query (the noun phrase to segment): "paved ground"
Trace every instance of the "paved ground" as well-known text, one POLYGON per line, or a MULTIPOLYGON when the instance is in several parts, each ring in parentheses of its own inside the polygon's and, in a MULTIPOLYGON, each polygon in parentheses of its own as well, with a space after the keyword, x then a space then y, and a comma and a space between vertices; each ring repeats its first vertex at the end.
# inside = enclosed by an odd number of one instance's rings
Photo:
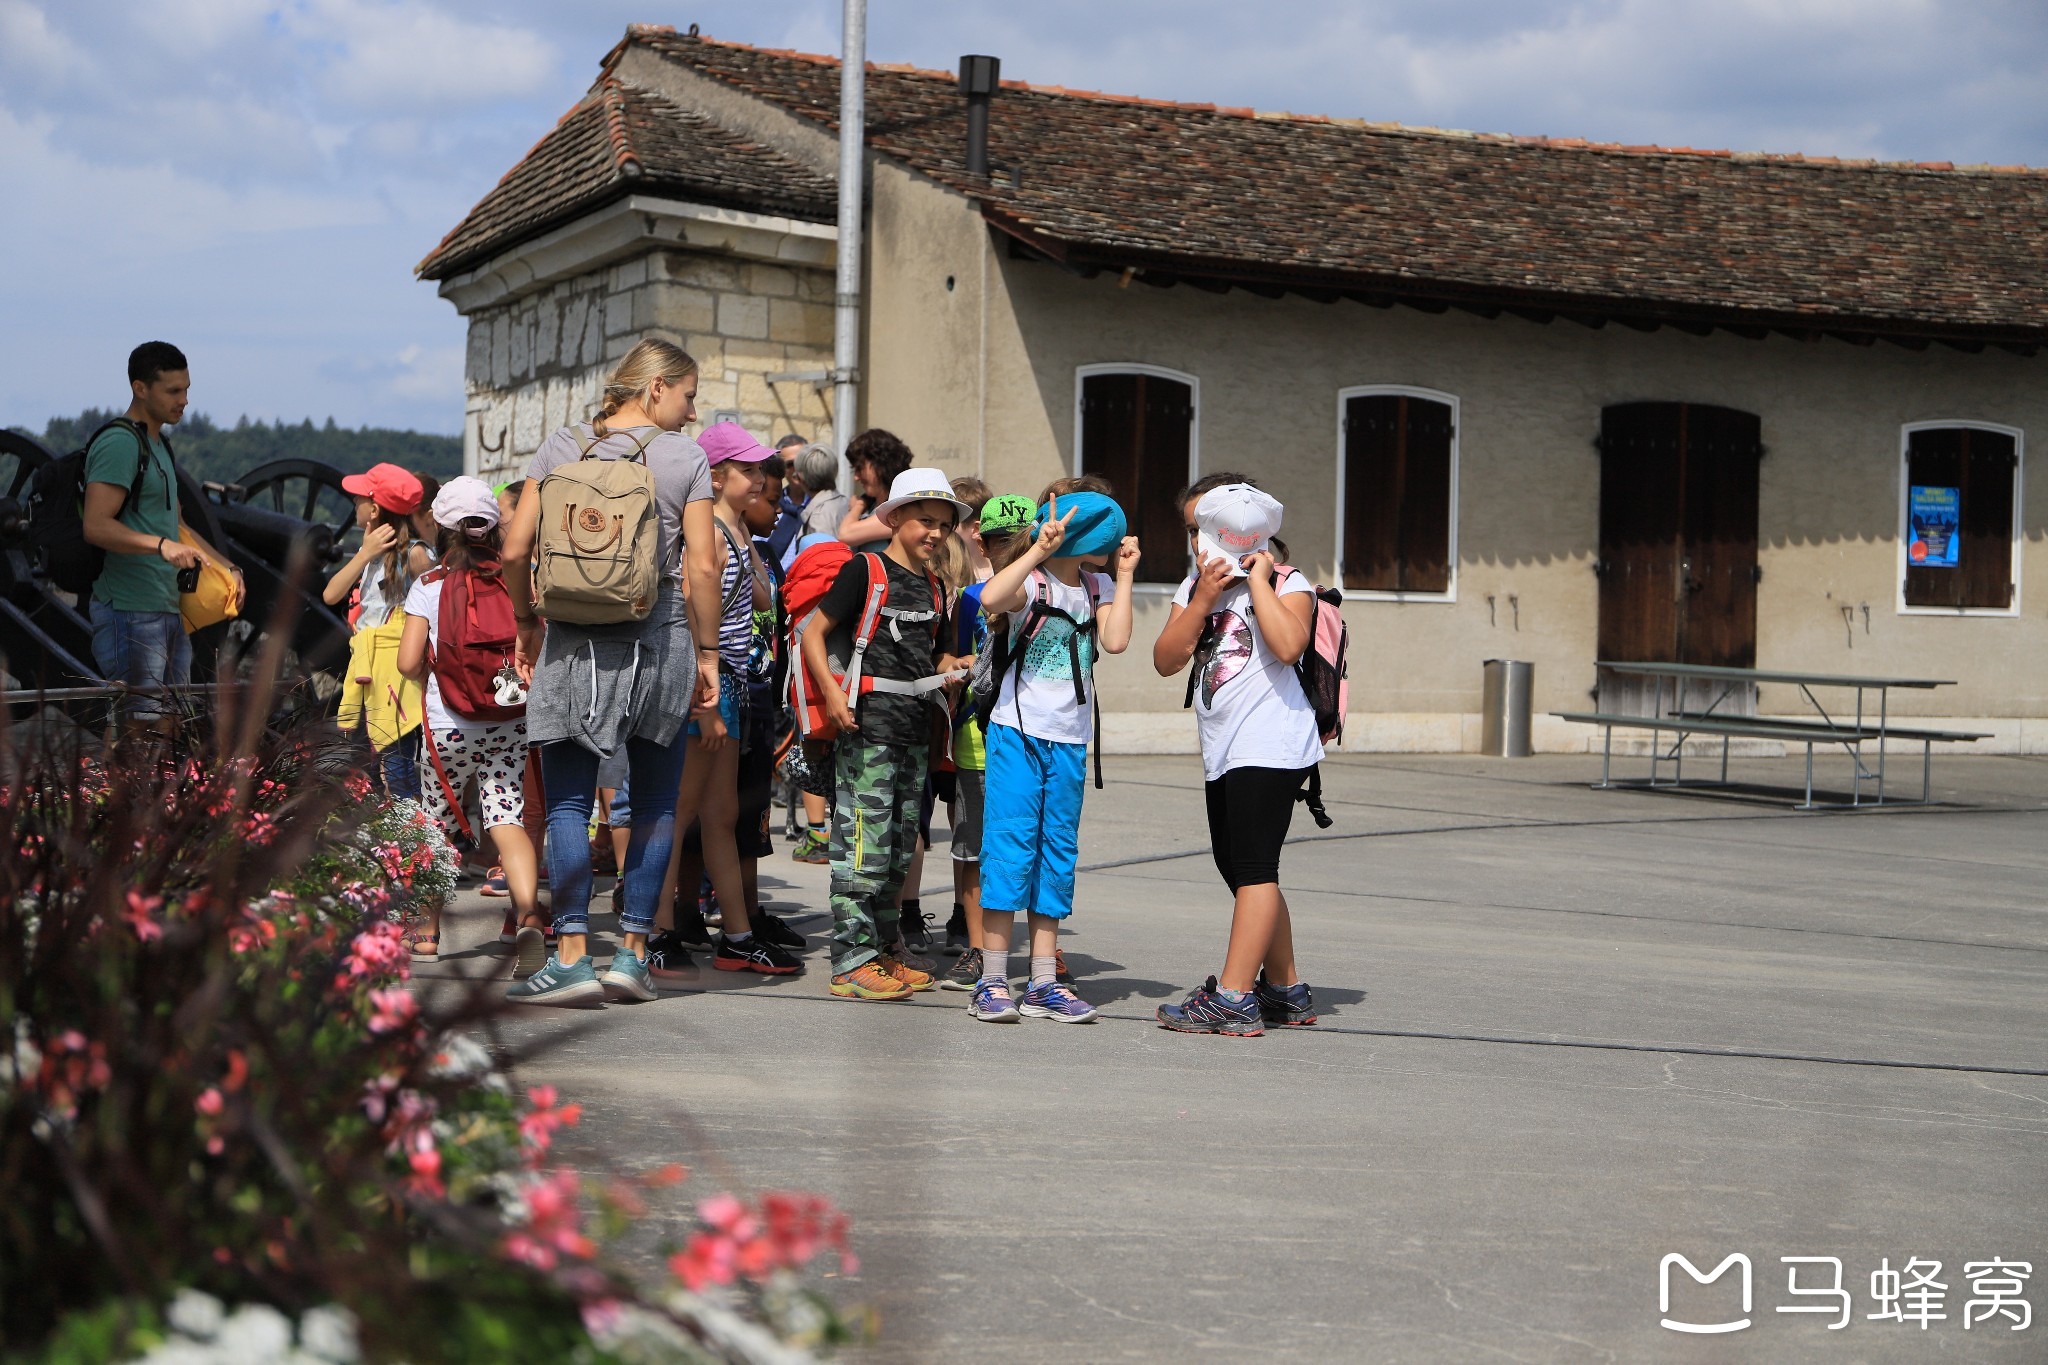
MULTIPOLYGON (((880 1360, 946 1361, 984 1356, 1154 1360, 1231 1349, 1284 1360, 2048 1360, 2048 1324, 1963 1323, 1966 1260, 2028 1260, 2035 1316, 2048 1310, 2048 912, 2048 765, 2020 758, 1949 759, 1936 765, 1938 809, 1802 816, 1766 800, 1587 789, 1598 760, 1372 757, 1330 763, 1331 832, 1300 821, 1284 869, 1304 965, 1325 1014, 1320 1027, 1235 1041, 1164 1033, 1150 1012, 1218 966, 1228 906, 1207 857, 1194 759, 1112 758, 1108 791, 1091 794, 1069 958, 1105 1018, 1093 1027, 976 1025, 949 992, 890 1007, 830 1001, 821 974, 773 983, 710 972, 657 1002, 582 1015, 527 1011, 512 1032, 557 1045, 526 1069, 587 1105, 582 1141, 631 1166, 678 1158, 729 1184, 828 1191, 854 1214, 863 1273, 836 1291, 881 1307, 880 1360), (1707 1270, 1735 1251, 1755 1265, 1753 1326, 1724 1338, 1682 1336, 1659 1327, 1659 1260, 1675 1251, 1707 1270), (1871 1271, 1916 1256, 1942 1261, 1948 1318, 1925 1328, 1872 1320, 1871 1271), (1785 1255, 1840 1257, 1855 1320, 1787 1314, 1785 1255)), ((769 894, 808 932, 823 928, 823 871, 779 862, 769 894)), ((1671 1315, 1709 1323, 1736 1316, 1730 1278, 1702 1291, 1677 1272, 1671 1315)), ((458 944, 495 932, 496 911, 465 897, 452 924, 458 944)), ((1793 784, 1797 762, 1750 760, 1742 772, 1793 784)), ((497 965, 492 947, 441 969, 497 965)), ((951 902, 936 863, 928 903, 951 902)))

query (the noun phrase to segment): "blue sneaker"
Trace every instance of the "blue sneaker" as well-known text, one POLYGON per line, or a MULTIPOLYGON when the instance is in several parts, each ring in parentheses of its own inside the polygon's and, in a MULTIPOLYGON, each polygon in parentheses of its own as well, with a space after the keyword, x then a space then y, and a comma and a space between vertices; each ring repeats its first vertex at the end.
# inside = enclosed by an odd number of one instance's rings
POLYGON ((1160 1006, 1155 1013, 1159 1023, 1169 1030, 1196 1033, 1214 1033, 1242 1037, 1262 1036, 1264 1027, 1259 1000, 1255 991, 1238 1003, 1229 1002, 1218 990, 1216 978, 1211 976, 1181 1003, 1160 1006))
POLYGON ((615 952, 608 970, 601 979, 601 985, 607 1000, 646 1002, 659 997, 651 977, 650 964, 646 957, 637 956, 622 947, 615 952))
POLYGON ((981 981, 975 986, 969 1005, 970 1017, 986 1022, 1011 1023, 1019 1022, 1020 1014, 1011 996, 1007 983, 988 981, 981 981))
POLYGON ((587 953, 572 965, 564 966, 556 956, 550 955, 541 969, 528 978, 517 982, 506 991, 505 997, 509 1002, 563 1006, 572 1006, 601 1002, 605 995, 605 987, 600 981, 591 958, 587 953))
POLYGON ((1266 1024, 1281 1027, 1296 1027, 1314 1025, 1318 1019, 1310 989, 1304 981, 1283 987, 1270 984, 1262 970, 1257 979, 1254 992, 1261 1016, 1266 1024))
POLYGON ((1057 1022, 1081 1024, 1094 1022, 1098 1011, 1076 995, 1066 986, 1056 981, 1030 987, 1024 995, 1018 1007, 1021 1014, 1027 1017, 1052 1019, 1057 1022))

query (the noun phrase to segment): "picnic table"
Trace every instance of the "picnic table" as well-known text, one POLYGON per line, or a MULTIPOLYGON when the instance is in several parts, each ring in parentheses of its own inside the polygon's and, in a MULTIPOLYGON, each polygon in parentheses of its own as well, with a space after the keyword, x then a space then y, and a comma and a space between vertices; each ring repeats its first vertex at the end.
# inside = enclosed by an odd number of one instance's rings
POLYGON ((1671 663, 1599 661, 1598 667, 1617 674, 1653 679, 1652 711, 1647 716, 1604 712, 1554 712, 1559 719, 1604 727, 1603 776, 1598 788, 1621 786, 1727 785, 1731 741, 1735 738, 1767 739, 1806 746, 1804 810, 1845 804, 1814 802, 1814 747, 1838 744, 1852 761, 1850 806, 1930 803, 1932 742, 1972 742, 1987 734, 1894 725, 1889 720, 1889 691, 1896 689, 1929 690, 1955 684, 1950 680, 1811 673, 1671 663), (1795 687, 1814 714, 1793 718, 1767 718, 1722 712, 1720 706, 1764 682, 1795 687), (1886 750, 1889 739, 1923 744, 1923 783, 1919 800, 1886 796, 1886 750), (1651 731, 1651 772, 1647 782, 1614 780, 1611 770, 1613 733, 1618 728, 1651 731), (1694 734, 1722 739, 1719 780, 1685 782, 1682 768, 1684 743, 1694 734), (1854 693, 1853 720, 1846 704, 1831 711, 1815 694, 1817 689, 1854 693), (1703 707, 1686 703, 1687 684, 1719 685, 1719 692, 1703 707), (1875 742, 1875 769, 1865 762, 1864 743, 1875 742), (1865 802, 1861 789, 1866 781, 1875 783, 1875 799, 1865 802), (1661 764, 1672 763, 1672 778, 1660 781, 1661 764), (1674 737, 1667 752, 1662 744, 1665 734, 1674 737))

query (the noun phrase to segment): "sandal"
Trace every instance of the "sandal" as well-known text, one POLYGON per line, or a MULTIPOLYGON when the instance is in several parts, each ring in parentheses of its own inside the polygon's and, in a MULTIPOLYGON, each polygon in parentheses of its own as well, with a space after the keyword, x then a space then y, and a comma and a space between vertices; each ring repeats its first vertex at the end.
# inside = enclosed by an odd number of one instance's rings
POLYGON ((414 935, 410 946, 411 956, 417 959, 434 960, 438 959, 438 934, 414 935))
POLYGON ((500 898, 510 896, 508 880, 502 866, 492 866, 481 889, 481 894, 487 897, 500 898))

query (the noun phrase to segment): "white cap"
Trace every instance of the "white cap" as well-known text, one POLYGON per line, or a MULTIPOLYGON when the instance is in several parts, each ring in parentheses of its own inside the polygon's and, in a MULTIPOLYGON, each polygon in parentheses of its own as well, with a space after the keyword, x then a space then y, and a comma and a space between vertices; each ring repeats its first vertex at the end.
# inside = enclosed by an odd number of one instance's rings
POLYGON ((1283 509, 1278 501, 1249 484, 1229 484, 1214 489, 1203 495, 1195 506, 1198 559, 1222 558, 1231 565, 1234 577, 1246 575, 1241 560, 1252 554, 1269 550, 1270 538, 1281 529, 1283 509))
POLYGON ((500 506, 490 487, 474 476, 456 476, 441 487, 432 504, 432 513, 437 524, 449 528, 460 528, 465 521, 474 518, 485 522, 484 531, 497 526, 501 518, 500 506))
POLYGON ((964 519, 972 510, 954 494, 949 478, 942 469, 926 467, 906 469, 893 480, 889 498, 875 508, 872 515, 886 519, 891 512, 908 503, 925 500, 938 500, 952 503, 958 510, 958 515, 964 519))

